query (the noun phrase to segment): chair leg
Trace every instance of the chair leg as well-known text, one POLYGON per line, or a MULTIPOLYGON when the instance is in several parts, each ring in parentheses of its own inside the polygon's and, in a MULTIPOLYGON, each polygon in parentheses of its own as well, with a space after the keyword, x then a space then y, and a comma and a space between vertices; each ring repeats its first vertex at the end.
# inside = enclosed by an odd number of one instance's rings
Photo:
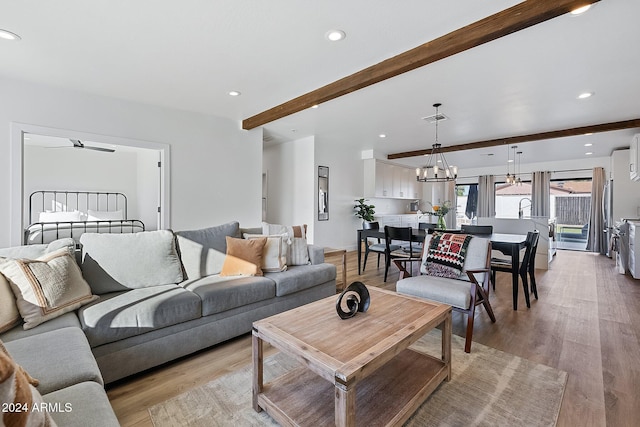
POLYGON ((365 251, 363 264, 362 271, 363 272, 365 271, 367 260, 369 252, 370 251, 365 251))
POLYGON ((533 291, 535 299, 538 300, 538 296, 537 287, 535 279, 534 270, 535 267, 533 265, 532 268, 529 269, 529 275, 531 282, 531 290, 533 291))
POLYGON ((388 271, 390 266, 390 257, 386 256, 385 257, 385 269, 384 278, 384 282, 388 281, 387 280, 388 271))
POLYGON ((496 271, 494 270, 492 270, 490 274, 490 279, 494 292, 496 288, 496 286, 495 288, 496 276, 496 271))
POLYGON ((530 303, 529 289, 526 271, 520 274, 521 280, 522 278, 524 292, 525 300, 527 307, 527 308, 531 308, 530 303))
POLYGON ((381 268, 380 267, 380 257, 381 255, 378 251, 377 256, 377 269, 381 268))
POLYGON ((497 322, 496 321, 495 315, 490 304, 488 297, 488 290, 485 294, 485 291, 483 287, 479 286, 477 290, 480 295, 481 299, 481 301, 490 318, 493 323, 497 322))
POLYGON ((475 305, 472 301, 472 306, 471 310, 467 314, 467 327, 465 341, 465 352, 470 354, 470 351, 472 340, 473 329, 475 313, 475 305))

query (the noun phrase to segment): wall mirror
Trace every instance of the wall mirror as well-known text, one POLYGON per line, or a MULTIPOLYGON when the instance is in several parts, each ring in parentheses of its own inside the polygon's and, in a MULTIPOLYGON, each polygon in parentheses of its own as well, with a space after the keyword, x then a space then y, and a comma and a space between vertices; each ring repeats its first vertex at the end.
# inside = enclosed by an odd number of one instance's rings
POLYGON ((325 221, 329 219, 329 198, 328 194, 329 188, 329 167, 323 166, 318 166, 318 221, 325 221))

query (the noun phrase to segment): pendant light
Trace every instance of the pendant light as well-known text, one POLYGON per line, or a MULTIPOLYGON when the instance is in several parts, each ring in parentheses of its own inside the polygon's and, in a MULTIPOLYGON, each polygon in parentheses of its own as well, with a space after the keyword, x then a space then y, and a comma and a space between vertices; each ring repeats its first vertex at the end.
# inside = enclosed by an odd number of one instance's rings
POLYGON ((435 141, 426 163, 422 168, 416 168, 416 180, 420 182, 439 182, 454 181, 457 177, 457 166, 449 166, 449 165, 441 149, 441 145, 438 141, 438 123, 441 118, 439 117, 438 110, 442 103, 437 103, 432 105, 436 109, 435 122, 435 141))

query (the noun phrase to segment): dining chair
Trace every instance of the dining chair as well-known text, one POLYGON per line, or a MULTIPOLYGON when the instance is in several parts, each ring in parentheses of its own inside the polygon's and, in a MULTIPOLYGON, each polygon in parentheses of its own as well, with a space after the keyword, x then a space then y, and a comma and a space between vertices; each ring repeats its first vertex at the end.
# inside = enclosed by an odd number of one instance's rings
POLYGON ((393 258, 402 258, 406 262, 421 261, 420 257, 422 250, 415 247, 416 243, 412 239, 412 227, 401 227, 385 226, 384 230, 385 236, 386 254, 385 265, 384 282, 386 282, 390 265, 393 258), (403 241, 409 243, 409 251, 397 251, 401 247, 393 242, 396 241, 403 241))
MULTIPOLYGON (((430 244, 435 235, 427 235, 424 243, 425 249, 423 253, 420 274, 412 277, 405 269, 400 279, 396 284, 396 289, 398 293, 431 300, 451 305, 454 310, 467 314, 467 324, 465 344, 465 352, 469 353, 471 346, 476 306, 483 305, 492 322, 496 323, 496 319, 488 298, 490 281, 491 243, 489 239, 478 236, 457 234, 455 240, 465 239, 470 236, 464 259, 462 270, 458 276, 447 278, 436 272, 439 270, 428 268, 430 244)), ((402 260, 395 260, 396 265, 402 260)))
MULTIPOLYGON (((386 258, 386 250, 387 252, 386 242, 381 242, 380 238, 374 239, 378 241, 375 243, 371 243, 368 238, 364 239, 365 248, 365 252, 363 266, 362 271, 364 272, 366 265, 369 253, 372 252, 377 253, 377 268, 381 267, 380 266, 380 256, 384 254, 386 258)), ((378 222, 363 222, 363 230, 379 230, 380 228, 378 222)), ((400 245, 394 244, 391 250, 394 251, 400 249, 400 245)))
MULTIPOLYGON (((533 290, 535 298, 538 299, 537 288, 535 281, 535 255, 539 239, 539 231, 536 230, 527 232, 526 247, 524 255, 518 269, 519 274, 522 280, 526 304, 529 309, 530 307, 529 288, 527 274, 531 279, 531 289, 533 290)), ((496 272, 512 272, 512 260, 510 256, 507 258, 491 258, 491 283, 495 291, 496 272)))
MULTIPOLYGON (((423 242, 406 242, 401 244, 402 249, 406 252, 411 252, 412 249, 415 252, 422 252, 423 242)), ((436 227, 437 223, 428 223, 418 222, 418 229, 423 230, 428 234, 432 234, 436 227)))
POLYGON ((467 234, 478 235, 491 235, 493 232, 493 226, 489 225, 469 225, 463 224, 461 227, 462 232, 467 234))

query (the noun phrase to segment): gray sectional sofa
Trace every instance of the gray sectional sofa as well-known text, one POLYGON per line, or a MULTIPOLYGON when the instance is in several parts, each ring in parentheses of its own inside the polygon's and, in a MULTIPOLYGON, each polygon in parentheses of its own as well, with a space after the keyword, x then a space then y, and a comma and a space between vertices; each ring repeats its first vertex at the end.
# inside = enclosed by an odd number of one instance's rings
MULTIPOLYGON (((225 256, 227 236, 239 238, 245 233, 261 234, 261 229, 241 229, 236 221, 216 227, 174 233, 168 230, 126 234, 86 234, 81 237, 82 249, 79 260, 83 276, 99 299, 73 312, 68 313, 26 331, 18 326, 0 335, 8 350, 33 376, 42 380, 39 388, 45 399, 77 401, 72 413, 54 415, 76 418, 84 409, 106 421, 94 425, 118 425, 103 389, 103 385, 192 353, 248 332, 253 321, 335 294, 336 266, 325 263, 323 248, 308 245, 309 265, 288 266, 287 271, 266 273, 262 276, 219 276, 225 256), (30 342, 38 342, 47 352, 29 351, 30 342)), ((70 242, 58 241, 53 244, 0 250, 0 257, 29 257, 70 242)), ((78 422, 60 419, 59 425, 88 425, 85 420, 78 422)))

